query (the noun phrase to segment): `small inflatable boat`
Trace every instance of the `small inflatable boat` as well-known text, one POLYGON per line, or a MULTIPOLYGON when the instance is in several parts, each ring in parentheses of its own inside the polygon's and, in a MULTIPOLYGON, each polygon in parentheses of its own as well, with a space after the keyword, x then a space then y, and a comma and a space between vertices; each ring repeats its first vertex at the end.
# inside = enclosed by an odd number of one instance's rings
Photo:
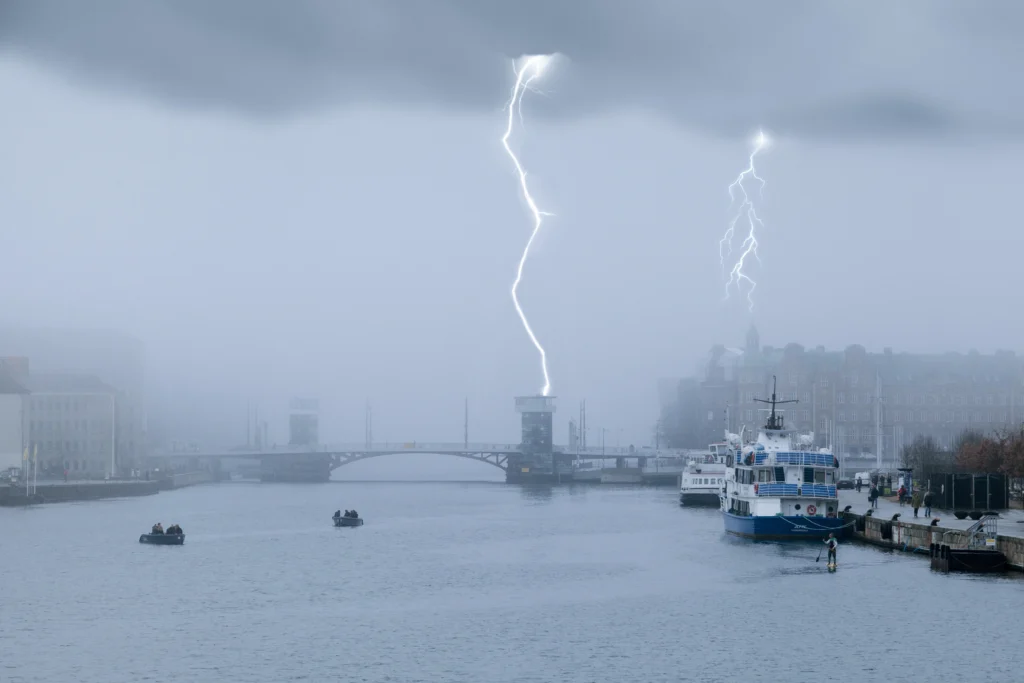
POLYGON ((142 534, 139 539, 139 543, 144 543, 164 545, 183 545, 185 538, 185 534, 142 534))
POLYGON ((343 517, 333 517, 334 525, 336 527, 354 527, 363 525, 364 521, 361 517, 343 517))

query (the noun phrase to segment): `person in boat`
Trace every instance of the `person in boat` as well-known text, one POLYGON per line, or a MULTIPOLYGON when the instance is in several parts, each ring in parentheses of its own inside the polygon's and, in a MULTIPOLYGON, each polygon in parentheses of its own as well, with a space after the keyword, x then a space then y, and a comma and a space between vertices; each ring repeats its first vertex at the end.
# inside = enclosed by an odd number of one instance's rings
POLYGON ((183 534, 183 533, 179 525, 175 524, 167 528, 166 534, 179 535, 183 534))
POLYGON ((834 535, 831 531, 828 538, 824 542, 828 548, 828 558, 827 560, 828 564, 836 564, 836 555, 838 542, 834 535))
POLYGON ((353 519, 357 519, 358 517, 358 513, 353 509, 351 512, 351 516, 353 519))
POLYGON ((346 509, 343 516, 346 518, 352 517, 351 516, 351 511, 346 509))
POLYGON ((157 522, 159 523, 154 524, 151 531, 152 534, 164 534, 164 530, 161 523, 157 522))
POLYGON ((333 516, 334 519, 337 519, 341 517, 341 511, 337 509, 333 516))

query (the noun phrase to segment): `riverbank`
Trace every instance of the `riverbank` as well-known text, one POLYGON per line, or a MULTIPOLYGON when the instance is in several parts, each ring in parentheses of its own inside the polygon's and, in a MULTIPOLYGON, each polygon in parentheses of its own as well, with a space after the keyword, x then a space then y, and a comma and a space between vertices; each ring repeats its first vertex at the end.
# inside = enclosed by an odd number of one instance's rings
MULTIPOLYGON (((840 491, 840 507, 851 506, 851 510, 843 515, 851 524, 852 537, 860 541, 884 548, 928 555, 931 544, 945 544, 955 547, 965 544, 967 540, 966 531, 975 523, 972 519, 957 520, 950 511, 932 510, 932 517, 925 517, 921 508, 917 518, 913 517, 913 508, 909 505, 900 506, 897 502, 880 499, 878 508, 868 515, 869 506, 866 499, 866 493, 858 494, 851 491, 840 491), (893 516, 898 514, 899 518, 893 521, 893 516)), ((1004 510, 999 513, 996 548, 1006 556, 1009 566, 1018 571, 1024 571, 1024 513, 1018 510, 1004 510)))
POLYGON ((171 476, 152 480, 46 482, 37 485, 34 494, 26 495, 24 486, 0 486, 0 507, 19 507, 29 505, 88 501, 95 500, 153 495, 163 491, 177 489, 215 481, 214 475, 209 472, 177 473, 171 476))

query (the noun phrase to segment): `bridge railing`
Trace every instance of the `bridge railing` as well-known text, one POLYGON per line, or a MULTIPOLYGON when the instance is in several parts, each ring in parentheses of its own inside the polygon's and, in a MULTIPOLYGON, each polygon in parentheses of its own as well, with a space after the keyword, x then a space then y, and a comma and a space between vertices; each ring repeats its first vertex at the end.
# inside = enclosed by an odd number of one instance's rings
MULTIPOLYGON (((351 442, 347 443, 320 444, 308 446, 275 445, 261 449, 202 449, 198 451, 155 451, 150 454, 154 457, 259 457, 265 455, 274 455, 320 453, 375 453, 417 452, 422 453, 466 453, 499 452, 512 453, 520 451, 520 444, 487 442, 482 443, 401 441, 397 442, 375 442, 371 444, 351 442)), ((625 457, 630 458, 675 455, 676 451, 664 450, 657 453, 650 451, 630 451, 629 447, 589 447, 578 451, 580 459, 591 459, 625 457)), ((554 450, 574 457, 577 453, 576 448, 554 445, 554 450)))

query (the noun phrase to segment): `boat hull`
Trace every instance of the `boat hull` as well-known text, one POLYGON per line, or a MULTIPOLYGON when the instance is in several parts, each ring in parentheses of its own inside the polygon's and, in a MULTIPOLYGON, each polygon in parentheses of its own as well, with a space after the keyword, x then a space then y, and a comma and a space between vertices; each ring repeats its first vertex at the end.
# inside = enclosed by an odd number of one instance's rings
POLYGON ((142 534, 139 539, 139 543, 162 545, 183 545, 185 538, 184 534, 142 534))
POLYGON ((363 525, 364 521, 363 518, 350 518, 343 517, 339 518, 333 518, 335 527, 355 527, 363 525))
POLYGON ((720 507, 721 503, 719 493, 715 492, 680 492, 680 505, 686 507, 720 507))
POLYGON ((824 539, 831 533, 841 536, 846 527, 844 519, 839 517, 828 518, 824 517, 782 516, 766 516, 760 517, 736 515, 722 511, 726 533, 756 540, 781 540, 824 539))

